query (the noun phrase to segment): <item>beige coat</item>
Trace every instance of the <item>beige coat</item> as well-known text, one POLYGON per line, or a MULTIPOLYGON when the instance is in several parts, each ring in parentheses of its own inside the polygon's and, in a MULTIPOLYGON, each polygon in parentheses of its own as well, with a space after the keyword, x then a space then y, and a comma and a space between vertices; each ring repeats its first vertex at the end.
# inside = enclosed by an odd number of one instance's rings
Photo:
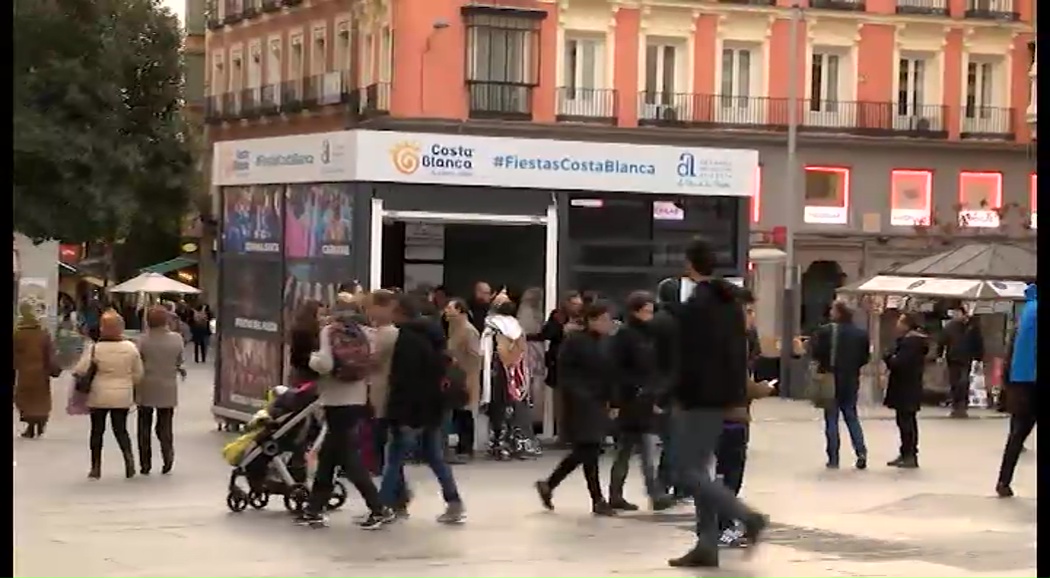
POLYGON ((395 325, 386 325, 367 332, 372 341, 374 356, 376 363, 376 369, 368 376, 368 398, 377 418, 384 418, 386 410, 386 406, 394 347, 398 338, 399 330, 395 325))
POLYGON ((135 392, 135 405, 159 408, 177 408, 177 398, 179 374, 183 361, 184 342, 181 335, 172 332, 151 329, 138 340, 138 347, 144 370, 143 376, 135 392))
POLYGON ((88 346, 72 372, 76 374, 86 373, 91 363, 92 350, 95 350, 95 360, 97 364, 97 372, 88 397, 88 407, 92 408, 121 409, 133 406, 135 388, 144 375, 144 368, 138 349, 132 341, 123 341, 102 341, 88 346))
POLYGON ((481 391, 482 354, 479 335, 476 328, 468 321, 454 326, 450 325, 449 332, 448 349, 450 357, 466 375, 466 384, 468 395, 467 409, 477 408, 481 391))

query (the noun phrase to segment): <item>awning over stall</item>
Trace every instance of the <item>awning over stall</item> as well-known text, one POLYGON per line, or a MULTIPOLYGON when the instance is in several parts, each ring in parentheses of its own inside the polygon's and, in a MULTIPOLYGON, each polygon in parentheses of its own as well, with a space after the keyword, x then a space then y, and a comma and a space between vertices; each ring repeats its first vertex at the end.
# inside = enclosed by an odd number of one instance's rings
POLYGON ((976 279, 952 279, 890 275, 878 275, 866 280, 837 289, 839 293, 935 297, 965 300, 1024 300, 1024 290, 1028 283, 1021 281, 988 281, 976 279))
POLYGON ((1003 281, 1030 281, 1036 278, 1037 258, 1035 253, 1024 248, 1002 243, 971 243, 949 251, 944 252, 897 267, 882 274, 902 277, 971 280, 984 279, 1003 281))
POLYGON ((197 258, 186 256, 181 256, 172 259, 141 268, 139 273, 152 273, 165 274, 188 267, 197 265, 197 258))

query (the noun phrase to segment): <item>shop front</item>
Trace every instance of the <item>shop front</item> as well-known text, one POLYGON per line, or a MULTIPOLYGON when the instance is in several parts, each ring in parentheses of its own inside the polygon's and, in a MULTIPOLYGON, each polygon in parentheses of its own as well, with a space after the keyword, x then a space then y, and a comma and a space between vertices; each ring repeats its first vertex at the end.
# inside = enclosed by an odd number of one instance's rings
POLYGON ((451 294, 468 297, 475 282, 483 281, 516 295, 530 286, 542 288, 548 311, 566 289, 597 291, 616 302, 635 289, 653 289, 660 279, 681 272, 684 245, 694 236, 703 236, 719 250, 721 274, 739 277, 747 270, 749 206, 758 166, 757 151, 376 131, 345 132, 217 143, 214 182, 220 189, 223 207, 220 287, 221 303, 238 302, 239 311, 220 312, 220 365, 217 375, 216 407, 239 405, 238 414, 248 410, 245 399, 261 399, 267 387, 283 377, 282 334, 295 306, 307 297, 330 301, 338 283, 358 278, 368 288, 445 286, 451 294), (244 340, 271 342, 264 355, 234 355, 244 340), (260 377, 244 387, 233 384, 257 372, 260 377), (270 359, 247 367, 238 359, 270 359))

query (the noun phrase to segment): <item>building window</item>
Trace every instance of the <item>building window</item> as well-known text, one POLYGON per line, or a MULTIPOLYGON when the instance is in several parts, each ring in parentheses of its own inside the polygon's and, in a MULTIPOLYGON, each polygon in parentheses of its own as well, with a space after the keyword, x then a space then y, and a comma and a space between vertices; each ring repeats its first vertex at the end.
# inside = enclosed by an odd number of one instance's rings
POLYGON ((645 59, 645 104, 672 105, 678 82, 678 47, 667 43, 655 42, 647 45, 645 59))
POLYGON ((328 71, 327 54, 327 46, 326 29, 323 27, 314 28, 313 37, 312 49, 310 57, 311 65, 311 75, 323 75, 328 71))
POLYGON ((272 38, 269 43, 269 48, 267 56, 266 75, 268 83, 273 85, 280 84, 282 80, 282 40, 279 38, 272 38))
POLYGON ((372 34, 365 34, 361 36, 360 64, 360 86, 367 86, 371 84, 373 77, 374 55, 374 38, 372 34))
POLYGON ((845 225, 849 223, 849 180, 850 172, 848 168, 836 167, 822 167, 806 166, 805 171, 805 195, 804 222, 811 224, 845 225))
POLYGON ((538 84, 539 44, 540 25, 547 12, 466 6, 464 10, 467 35, 467 73, 466 78, 470 93, 470 111, 474 114, 510 115, 525 117, 531 116, 531 91, 538 84))
POLYGON ((1037 174, 1033 173, 1030 178, 1030 202, 1029 217, 1030 227, 1033 231, 1037 229, 1037 174))
POLYGON ((976 62, 972 61, 968 63, 967 74, 965 118, 970 119, 987 119, 992 117, 993 98, 994 72, 994 65, 990 62, 976 62))
POLYGON ((959 185, 959 200, 961 207, 959 214, 959 223, 960 227, 985 228, 994 228, 1000 226, 1000 221, 998 212, 1002 201, 1002 173, 994 172, 965 172, 960 174, 959 185))
POLYGON ((224 57, 223 52, 216 52, 211 55, 212 65, 212 71, 210 87, 210 91, 211 95, 220 95, 225 91, 226 83, 224 57))
POLYGON ((838 105, 840 98, 840 56, 837 54, 815 51, 812 56, 810 87, 810 110, 816 112, 838 112, 838 105))
POLYGON ((890 225, 903 227, 929 224, 932 206, 932 172, 927 170, 893 170, 891 174, 891 210, 890 225))
POLYGON ((334 62, 335 70, 340 71, 346 71, 350 69, 351 55, 351 48, 349 22, 340 22, 337 26, 336 43, 334 50, 334 62))
POLYGON ((899 63, 899 69, 897 87, 897 114, 903 116, 922 116, 925 99, 926 63, 924 59, 914 58, 900 58, 899 63))
POLYGON ((380 46, 378 78, 379 82, 387 83, 392 81, 393 32, 389 26, 384 26, 380 35, 380 46))
POLYGON ((593 98, 594 90, 604 87, 604 65, 603 54, 604 42, 597 38, 575 37, 567 37, 564 42, 563 67, 563 85, 565 89, 565 98, 572 100, 593 98))
POLYGON ((754 89, 756 67, 753 63, 753 51, 749 48, 723 48, 721 64, 721 107, 726 108, 747 108, 754 89))
POLYGON ((289 63, 289 80, 297 80, 303 78, 303 62, 304 56, 302 43, 303 39, 301 35, 292 37, 290 42, 291 46, 291 59, 289 63))
POLYGON ((760 222, 761 212, 762 173, 761 167, 757 167, 756 173, 754 189, 751 200, 751 217, 752 223, 756 224, 760 222))
POLYGON ((249 48, 248 79, 248 88, 257 88, 261 86, 262 80, 262 45, 257 42, 252 44, 249 48))

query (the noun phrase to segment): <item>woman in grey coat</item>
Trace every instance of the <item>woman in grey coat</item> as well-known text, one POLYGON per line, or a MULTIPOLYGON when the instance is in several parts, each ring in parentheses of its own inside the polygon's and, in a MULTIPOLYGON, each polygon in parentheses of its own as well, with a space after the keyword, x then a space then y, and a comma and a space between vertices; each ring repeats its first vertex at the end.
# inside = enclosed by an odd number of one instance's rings
POLYGON ((135 400, 138 407, 137 418, 137 439, 141 474, 149 475, 152 465, 151 429, 156 415, 155 433, 159 441, 163 464, 162 473, 167 475, 171 471, 174 459, 173 442, 173 415, 177 402, 178 379, 184 375, 183 362, 184 342, 182 336, 169 329, 170 314, 165 307, 155 307, 147 313, 148 330, 140 339, 138 345, 144 368, 144 375, 135 392, 135 400))

